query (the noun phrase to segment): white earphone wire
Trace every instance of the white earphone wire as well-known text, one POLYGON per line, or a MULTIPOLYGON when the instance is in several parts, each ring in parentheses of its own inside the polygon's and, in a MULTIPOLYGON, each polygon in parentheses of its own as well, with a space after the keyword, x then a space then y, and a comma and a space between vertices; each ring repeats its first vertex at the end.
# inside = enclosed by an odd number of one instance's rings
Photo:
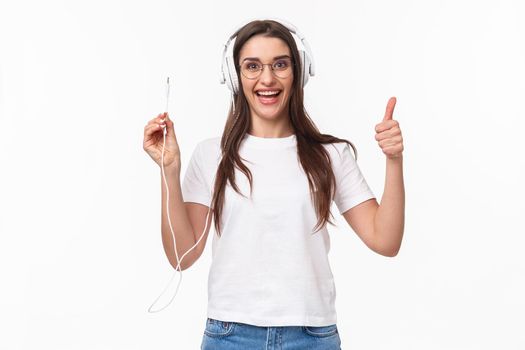
MULTIPOLYGON (((161 311, 171 304, 173 300, 178 292, 180 284, 182 280, 182 271, 180 267, 182 261, 187 254, 198 245, 207 229, 209 215, 211 211, 211 205, 209 208, 208 213, 206 217, 204 230, 200 237, 194 245, 183 254, 179 261, 179 259, 175 236, 172 225, 169 213, 169 189, 165 174, 164 165, 164 153, 166 140, 167 128, 165 125, 163 132, 163 147, 161 157, 161 166, 162 174, 166 191, 166 207, 168 222, 171 233, 173 240, 174 247, 173 247, 177 261, 177 265, 175 271, 163 292, 161 293, 148 309, 148 312, 152 313, 161 311), (152 308, 163 294, 165 293, 177 271, 179 271, 180 277, 179 281, 176 288, 175 293, 167 305, 160 309, 152 312, 152 308)), ((170 85, 169 76, 167 79, 167 85, 166 89, 167 93, 166 100, 166 106, 165 110, 168 117, 168 109, 169 99, 170 85)))

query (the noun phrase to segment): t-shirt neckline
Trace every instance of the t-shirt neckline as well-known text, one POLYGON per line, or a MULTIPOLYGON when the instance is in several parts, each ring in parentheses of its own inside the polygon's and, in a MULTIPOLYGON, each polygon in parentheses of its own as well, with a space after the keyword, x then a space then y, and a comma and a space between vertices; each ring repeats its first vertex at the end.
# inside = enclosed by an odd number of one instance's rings
POLYGON ((291 147, 296 146, 296 135, 295 133, 289 136, 284 137, 272 138, 259 137, 246 133, 244 137, 244 145, 249 148, 266 149, 282 149, 291 147))

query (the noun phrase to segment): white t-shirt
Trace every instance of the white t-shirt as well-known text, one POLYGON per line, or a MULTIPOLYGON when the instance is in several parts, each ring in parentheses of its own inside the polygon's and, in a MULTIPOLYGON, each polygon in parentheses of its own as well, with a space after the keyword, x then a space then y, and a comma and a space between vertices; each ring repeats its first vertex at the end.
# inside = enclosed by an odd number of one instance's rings
MULTIPOLYGON (((259 326, 324 326, 337 323, 335 305, 336 291, 328 257, 330 239, 326 226, 314 234, 313 229, 317 222, 317 216, 310 196, 307 178, 298 158, 295 134, 282 138, 264 138, 246 134, 239 149, 239 155, 251 172, 253 179, 253 194, 250 200, 249 180, 239 169, 235 168, 235 181, 245 198, 235 192, 229 183, 226 187, 225 200, 221 217, 221 237, 213 229, 212 258, 208 281, 208 317, 225 321, 239 322, 259 326)), ((194 150, 181 187, 184 201, 200 203, 210 207, 217 168, 221 158, 220 137, 202 140, 194 150)), ((359 203, 375 197, 364 178, 347 143, 324 144, 330 155, 337 186, 334 201, 341 214, 359 203)))

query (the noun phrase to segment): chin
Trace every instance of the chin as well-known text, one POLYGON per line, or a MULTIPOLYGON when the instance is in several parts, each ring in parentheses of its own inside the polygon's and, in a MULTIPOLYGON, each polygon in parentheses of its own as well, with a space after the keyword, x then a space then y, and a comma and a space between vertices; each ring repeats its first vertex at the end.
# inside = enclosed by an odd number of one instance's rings
POLYGON ((284 115, 284 110, 277 110, 273 111, 263 110, 255 110, 255 114, 261 118, 266 119, 277 119, 284 115))

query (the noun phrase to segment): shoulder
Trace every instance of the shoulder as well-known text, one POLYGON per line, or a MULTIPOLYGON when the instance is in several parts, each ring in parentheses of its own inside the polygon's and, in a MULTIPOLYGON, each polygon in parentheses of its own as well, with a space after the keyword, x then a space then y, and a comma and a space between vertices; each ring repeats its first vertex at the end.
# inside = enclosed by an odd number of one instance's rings
POLYGON ((218 137, 213 137, 204 139, 197 143, 194 152, 197 156, 205 161, 216 161, 221 153, 220 142, 221 144, 221 136, 216 136, 218 137))
POLYGON ((197 144, 196 148, 207 150, 211 150, 217 148, 221 149, 220 148, 221 137, 219 136, 215 137, 207 138, 201 141, 197 144))
POLYGON ((345 142, 335 142, 333 143, 323 144, 324 148, 326 149, 333 161, 338 163, 342 161, 343 157, 347 155, 347 152, 351 152, 353 156, 353 151, 351 150, 351 146, 345 142))

